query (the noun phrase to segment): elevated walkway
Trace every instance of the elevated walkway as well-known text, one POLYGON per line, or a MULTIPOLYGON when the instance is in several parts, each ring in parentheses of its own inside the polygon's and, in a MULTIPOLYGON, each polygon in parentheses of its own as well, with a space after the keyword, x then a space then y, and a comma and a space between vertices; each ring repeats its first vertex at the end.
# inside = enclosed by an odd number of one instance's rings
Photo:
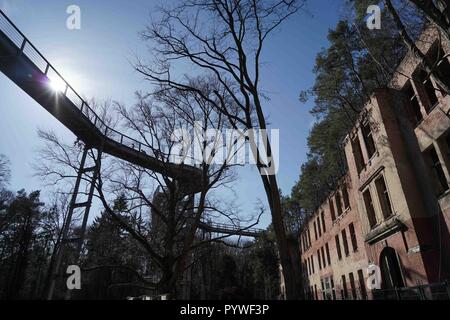
POLYGON ((113 129, 106 125, 87 103, 70 85, 0 9, 0 71, 57 119, 83 142, 91 148, 101 149, 105 153, 142 167, 178 180, 182 183, 189 192, 195 193, 201 190, 201 184, 202 171, 196 167, 163 162, 155 157, 150 146, 113 129), (61 90, 55 90, 55 83, 57 83, 61 90))

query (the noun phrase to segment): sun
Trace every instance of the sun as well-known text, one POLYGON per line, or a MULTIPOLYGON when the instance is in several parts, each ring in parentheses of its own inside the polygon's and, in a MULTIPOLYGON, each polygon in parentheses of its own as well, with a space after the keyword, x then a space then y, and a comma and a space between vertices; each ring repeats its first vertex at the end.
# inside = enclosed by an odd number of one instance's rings
POLYGON ((66 84, 61 78, 57 77, 50 77, 49 86, 52 90, 53 91, 57 93, 62 92, 64 92, 66 88, 66 84))

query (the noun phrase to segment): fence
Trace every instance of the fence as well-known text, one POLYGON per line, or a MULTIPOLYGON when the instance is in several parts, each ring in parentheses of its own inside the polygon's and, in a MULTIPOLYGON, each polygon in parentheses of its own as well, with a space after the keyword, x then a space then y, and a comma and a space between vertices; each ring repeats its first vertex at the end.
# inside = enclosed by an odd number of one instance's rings
POLYGON ((381 290, 373 290, 373 299, 376 300, 450 300, 450 281, 445 281, 447 282, 426 285, 422 285, 411 287, 398 288, 381 290))

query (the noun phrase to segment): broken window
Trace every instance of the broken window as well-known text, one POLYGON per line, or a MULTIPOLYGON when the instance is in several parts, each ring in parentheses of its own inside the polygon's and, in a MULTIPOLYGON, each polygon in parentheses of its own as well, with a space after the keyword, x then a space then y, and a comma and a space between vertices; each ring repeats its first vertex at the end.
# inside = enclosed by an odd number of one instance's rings
POLYGON ((315 239, 316 241, 318 239, 318 235, 317 230, 316 221, 313 222, 314 227, 314 231, 315 239))
POLYGON ((349 254, 349 250, 347 238, 346 231, 345 229, 343 230, 342 231, 342 235, 344 250, 345 255, 348 256, 349 254))
POLYGON ((355 282, 354 276, 352 272, 349 275, 350 285, 351 287, 352 297, 355 301, 357 298, 357 294, 355 282))
POLYGON ((336 235, 335 238, 336 247, 337 251, 338 259, 341 260, 342 258, 342 256, 340 244, 339 235, 336 235))
POLYGON ((343 211, 342 210, 342 204, 340 194, 338 190, 336 193, 336 204, 337 212, 338 216, 342 215, 343 211))
POLYGON ((436 194, 440 195, 449 189, 448 183, 443 170, 442 165, 440 161, 436 151, 434 147, 432 147, 429 152, 429 155, 431 163, 431 169, 433 176, 435 184, 436 194))
POLYGON ((390 199, 383 175, 376 179, 375 183, 382 210, 383 215, 385 219, 388 219, 391 215, 392 217, 393 211, 391 205, 390 199))
POLYGON ((331 265, 331 257, 328 243, 326 243, 326 253, 327 257, 328 265, 331 265))
POLYGON ((371 128, 369 121, 366 121, 362 126, 362 131, 364 140, 368 154, 369 159, 372 158, 376 151, 375 145, 371 128))
POLYGON ((404 90, 404 92, 408 100, 407 108, 407 113, 409 117, 411 123, 414 127, 418 125, 423 119, 423 117, 420 106, 419 101, 410 81, 409 81, 404 90))
POLYGON ((363 300, 366 300, 367 298, 367 293, 365 285, 365 281, 364 277, 363 270, 358 270, 358 276, 359 284, 361 295, 363 300))
POLYGON ((369 188, 364 192, 363 196, 366 209, 370 227, 373 228, 377 223, 376 215, 372 199, 369 188))
POLYGON ((322 225, 323 231, 325 234, 326 230, 325 217, 325 215, 323 211, 322 210, 321 215, 322 225))
POLYGON ((354 135, 356 136, 352 139, 352 148, 356 165, 358 173, 359 175, 363 169, 365 165, 363 157, 362 152, 360 141, 358 135, 354 135))
POLYGON ((350 208, 350 204, 348 191, 346 186, 344 185, 342 188, 343 198, 345 210, 349 209, 350 208))
POLYGON ((352 223, 350 223, 349 228, 350 235, 352 246, 353 251, 356 252, 358 248, 358 246, 354 224, 352 223))
POLYGON ((414 74, 414 78, 417 84, 418 82, 420 86, 422 86, 429 100, 429 105, 425 105, 426 112, 429 113, 434 107, 434 106, 438 104, 438 99, 436 93, 436 89, 434 86, 430 76, 422 69, 418 69, 414 74))
POLYGON ((336 219, 335 213, 334 206, 332 199, 330 197, 329 202, 330 212, 332 219, 333 223, 336 219))

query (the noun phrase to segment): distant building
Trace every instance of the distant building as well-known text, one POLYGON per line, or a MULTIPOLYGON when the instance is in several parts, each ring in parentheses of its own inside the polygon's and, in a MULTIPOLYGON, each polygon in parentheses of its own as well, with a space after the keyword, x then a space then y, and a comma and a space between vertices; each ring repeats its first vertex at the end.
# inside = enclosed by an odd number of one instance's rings
MULTIPOLYGON (((380 289, 402 288, 437 283, 450 279, 450 98, 441 91, 433 78, 422 71, 420 61, 410 52, 398 67, 397 71, 388 88, 377 90, 360 114, 357 123, 343 142, 349 171, 339 186, 308 220, 299 234, 305 293, 311 299, 372 299, 377 292, 367 287, 368 267, 379 268, 381 277, 380 289)), ((422 35, 416 45, 434 62, 442 60, 436 67, 450 79, 449 42, 439 43, 439 33, 431 26, 422 35)))

